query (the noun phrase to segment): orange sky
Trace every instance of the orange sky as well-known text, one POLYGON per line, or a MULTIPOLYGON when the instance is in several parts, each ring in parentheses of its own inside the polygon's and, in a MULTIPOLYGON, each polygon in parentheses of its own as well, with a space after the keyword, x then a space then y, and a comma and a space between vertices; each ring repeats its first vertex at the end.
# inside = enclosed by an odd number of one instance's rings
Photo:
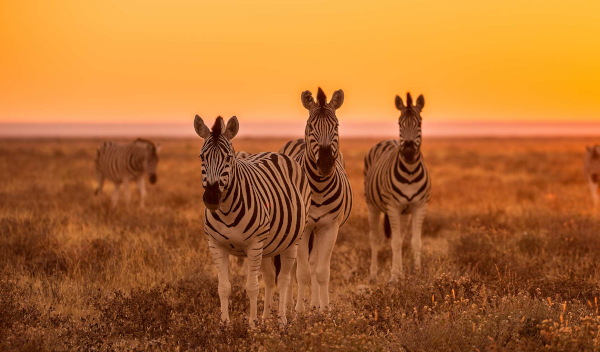
POLYGON ((600 1, 389 1, 385 2, 263 1, 192 1, 0 0, 0 122, 191 122, 196 112, 209 120, 220 114, 227 117, 236 114, 241 121, 303 120, 307 115, 300 102, 300 93, 307 88, 315 93, 319 84, 329 96, 336 89, 343 88, 346 100, 338 114, 340 122, 398 118, 393 101, 395 94, 425 94, 424 118, 435 121, 592 121, 600 119, 600 1))

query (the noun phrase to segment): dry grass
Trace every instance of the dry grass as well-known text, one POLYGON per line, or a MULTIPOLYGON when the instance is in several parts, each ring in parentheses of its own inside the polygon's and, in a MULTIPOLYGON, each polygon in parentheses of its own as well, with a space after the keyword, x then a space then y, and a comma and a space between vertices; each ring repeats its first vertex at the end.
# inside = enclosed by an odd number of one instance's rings
MULTIPOLYGON (((203 233, 203 210, 199 160, 200 140, 166 140, 159 166, 159 182, 150 188, 146 210, 121 205, 116 213, 108 210, 108 200, 94 199, 93 157, 98 141, 38 140, 0 140, 0 350, 130 350, 134 349, 263 350, 503 350, 599 350, 600 324, 597 298, 600 294, 600 222, 590 209, 591 201, 581 170, 585 141, 569 140, 439 140, 425 140, 425 153, 433 181, 433 194, 425 224, 423 271, 412 272, 410 245, 405 248, 408 277, 398 285, 384 285, 390 270, 391 250, 383 251, 379 286, 367 284, 369 254, 366 211, 362 190, 362 157, 375 140, 344 140, 342 145, 354 191, 355 205, 350 221, 341 230, 332 261, 333 312, 328 317, 311 312, 295 318, 283 331, 271 320, 249 331, 243 318, 249 309, 239 268, 233 264, 232 325, 220 326, 216 277, 203 233)), ((277 150, 283 140, 235 140, 236 148, 250 151, 277 150)))

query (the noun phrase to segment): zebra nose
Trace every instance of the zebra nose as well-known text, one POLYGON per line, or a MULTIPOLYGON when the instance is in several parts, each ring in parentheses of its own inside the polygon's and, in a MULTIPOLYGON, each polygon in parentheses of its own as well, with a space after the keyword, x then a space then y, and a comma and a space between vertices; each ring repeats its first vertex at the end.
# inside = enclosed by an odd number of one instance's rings
POLYGON ((157 175, 155 174, 151 174, 149 178, 149 182, 152 184, 156 183, 157 179, 157 175))
POLYGON ((221 200, 221 193, 218 182, 213 183, 209 183, 205 188, 203 199, 205 205, 210 211, 215 211, 219 208, 221 200))
POLYGON ((328 146, 323 146, 319 148, 318 156, 317 161, 317 167, 322 176, 328 176, 332 174, 333 168, 335 164, 335 159, 333 156, 333 151, 331 145, 326 145, 328 146))
POLYGON ((414 141, 406 141, 404 145, 405 148, 411 149, 415 149, 415 145, 414 141))

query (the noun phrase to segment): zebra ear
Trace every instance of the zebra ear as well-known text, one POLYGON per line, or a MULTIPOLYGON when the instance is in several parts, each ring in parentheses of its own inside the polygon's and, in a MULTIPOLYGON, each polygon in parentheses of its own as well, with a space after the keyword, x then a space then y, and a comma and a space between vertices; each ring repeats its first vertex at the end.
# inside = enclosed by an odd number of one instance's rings
POLYGON ((204 123, 201 117, 197 115, 195 117, 194 123, 194 127, 196 132, 201 138, 205 139, 210 135, 210 131, 209 129, 204 123))
POLYGON ((315 104, 314 97, 313 99, 312 94, 310 91, 306 90, 307 91, 302 92, 301 96, 301 100, 304 107, 308 110, 310 110, 315 104))
POLYGON ((228 120, 226 128, 224 134, 224 136, 230 140, 234 138, 237 134, 239 130, 239 123, 236 116, 233 116, 228 120))
POLYGON ((330 106, 337 110, 338 109, 341 107, 344 101, 344 96, 343 89, 342 91, 341 89, 334 92, 331 100, 330 101, 330 106))
POLYGON ((398 95, 396 95, 395 100, 395 104, 397 109, 401 111, 402 111, 407 108, 406 107, 403 102, 400 96, 398 95))
POLYGON ((425 103, 424 101, 424 97, 422 94, 417 98, 416 102, 416 106, 415 104, 416 109, 420 112, 423 108, 425 103))
POLYGON ((162 146, 160 142, 156 144, 156 149, 155 147, 156 153, 157 154, 159 154, 162 148, 162 146))

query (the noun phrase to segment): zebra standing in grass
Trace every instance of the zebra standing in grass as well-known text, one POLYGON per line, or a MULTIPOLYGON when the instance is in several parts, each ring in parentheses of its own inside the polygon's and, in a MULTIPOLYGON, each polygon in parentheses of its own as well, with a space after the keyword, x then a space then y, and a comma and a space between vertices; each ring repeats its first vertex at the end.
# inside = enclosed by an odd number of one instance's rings
POLYGON ((98 184, 95 195, 102 193, 104 183, 105 179, 112 181, 115 185, 112 197, 112 206, 116 207, 118 200, 121 186, 124 186, 124 190, 126 202, 129 203, 130 198, 129 185, 130 182, 136 182, 140 193, 140 206, 144 207, 146 192, 144 174, 148 174, 150 183, 153 184, 157 181, 157 174, 158 157, 161 147, 160 143, 155 145, 152 141, 141 139, 136 139, 133 143, 124 144, 108 141, 102 143, 97 150, 95 161, 95 171, 98 184))
POLYGON ((421 247, 421 230, 426 211, 426 207, 430 197, 431 181, 420 150, 421 146, 421 118, 420 113, 424 106, 424 95, 419 96, 414 107, 412 103, 412 96, 407 92, 407 105, 405 106, 401 98, 396 95, 395 102, 397 109, 401 111, 399 120, 400 140, 390 140, 381 142, 371 148, 365 158, 364 175, 364 185, 369 214, 371 257, 370 274, 372 279, 376 280, 378 267, 377 256, 381 240, 379 232, 380 217, 381 213, 385 214, 384 225, 386 237, 391 237, 393 260, 390 282, 396 281, 400 277, 404 277, 402 262, 402 245, 404 234, 408 230, 409 216, 412 223, 412 249, 414 257, 415 266, 418 270, 421 265, 420 255, 421 247))
POLYGON ((339 148, 338 123, 336 112, 342 105, 344 98, 343 90, 335 91, 331 100, 328 104, 324 93, 319 87, 316 103, 310 91, 306 91, 301 94, 302 104, 309 112, 304 139, 290 141, 280 149, 280 153, 292 156, 301 164, 308 178, 312 191, 312 200, 309 213, 309 220, 299 247, 297 263, 298 299, 295 311, 304 312, 304 296, 306 287, 311 279, 311 307, 319 307, 321 313, 329 309, 329 287, 331 255, 337 238, 339 228, 345 223, 351 212, 353 198, 350 183, 344 167, 343 158, 339 148), (313 248, 309 250, 309 241, 313 248))
POLYGON ((584 175, 589 185, 595 209, 598 210, 600 195, 600 145, 595 145, 593 146, 587 146, 584 161, 584 175))
MULTIPOLYGON (((245 159, 237 159, 231 141, 237 134, 239 127, 237 117, 232 117, 225 126, 223 119, 218 117, 211 131, 197 114, 194 121, 195 132, 205 140, 200 155, 202 162, 202 184, 205 189, 203 199, 205 205, 204 225, 211 255, 218 273, 222 320, 229 321, 228 302, 231 290, 229 278, 229 255, 247 256, 248 265, 246 289, 250 300, 249 322, 252 327, 257 316, 258 278, 259 268, 264 273, 266 290, 264 318, 269 314, 275 280, 271 257, 281 255, 281 272, 277 280, 281 296, 286 298, 290 280, 290 272, 296 259, 298 244, 306 225, 311 196, 309 185, 300 165, 290 157, 277 153, 266 152, 252 155, 245 159)), ((279 306, 279 318, 282 323, 286 322, 285 312, 286 300, 281 298, 279 306)))

